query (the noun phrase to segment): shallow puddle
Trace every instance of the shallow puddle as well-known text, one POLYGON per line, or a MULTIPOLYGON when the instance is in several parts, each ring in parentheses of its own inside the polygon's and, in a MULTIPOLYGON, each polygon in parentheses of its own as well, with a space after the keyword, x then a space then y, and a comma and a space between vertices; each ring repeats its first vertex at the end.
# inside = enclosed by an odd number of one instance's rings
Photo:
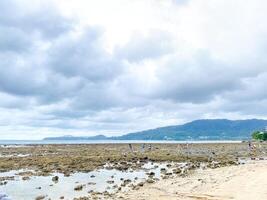
MULTIPOLYGON (((154 172, 155 176, 153 177, 160 179, 161 177, 161 168, 168 168, 166 163, 145 163, 140 170, 133 170, 121 171, 114 169, 107 169, 105 168, 94 171, 87 173, 75 173, 67 177, 59 173, 55 173, 50 176, 31 176, 29 180, 23 180, 23 176, 16 175, 20 172, 23 172, 23 170, 0 173, 0 177, 7 177, 14 176, 15 180, 8 180, 6 185, 0 185, 0 193, 4 193, 8 195, 12 200, 27 200, 34 199, 38 196, 46 195, 46 199, 60 199, 60 197, 64 196, 64 199, 68 199, 72 200, 74 198, 81 197, 89 195, 88 191, 101 192, 106 191, 110 193, 116 192, 118 187, 122 184, 124 180, 130 180, 130 184, 136 185, 140 182, 144 181, 149 178, 147 172, 154 172), (52 180, 53 176, 58 176, 58 181, 57 183, 52 180), (74 188, 81 185, 82 185, 82 190, 74 190, 74 188)), ((121 189, 126 190, 130 188, 126 186, 121 189)), ((181 165, 185 165, 182 162, 181 165)), ((30 170, 24 170, 25 172, 30 170)))

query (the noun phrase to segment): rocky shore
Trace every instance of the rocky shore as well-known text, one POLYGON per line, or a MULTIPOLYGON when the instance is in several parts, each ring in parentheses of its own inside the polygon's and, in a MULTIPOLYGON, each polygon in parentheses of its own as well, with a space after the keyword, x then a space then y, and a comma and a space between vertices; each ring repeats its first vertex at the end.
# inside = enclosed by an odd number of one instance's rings
MULTIPOLYGON (((33 189, 40 191, 40 195, 35 196, 35 200, 47 199, 51 200, 48 187, 53 188, 65 183, 67 177, 75 177, 75 175, 81 173, 85 176, 91 174, 88 178, 79 180, 74 182, 70 190, 80 197, 71 198, 76 200, 97 199, 129 199, 124 195, 132 191, 136 191, 165 180, 180 178, 184 178, 201 170, 212 169, 243 164, 246 161, 251 159, 262 159, 267 151, 267 143, 254 143, 256 148, 252 151, 248 150, 248 143, 242 143, 208 144, 154 144, 150 145, 138 144, 126 144, 70 145, 33 145, 17 147, 0 147, 0 169, 2 173, 8 172, 11 170, 16 170, 16 174, 0 177, 0 193, 1 187, 6 187, 9 181, 20 180, 24 184, 31 181, 32 177, 46 177, 47 185, 37 186, 33 189), (105 184, 94 181, 101 177, 101 173, 109 175, 102 179, 105 184), (96 189, 100 183, 106 187, 101 191, 96 189)), ((64 193, 58 199, 70 199, 64 193)))

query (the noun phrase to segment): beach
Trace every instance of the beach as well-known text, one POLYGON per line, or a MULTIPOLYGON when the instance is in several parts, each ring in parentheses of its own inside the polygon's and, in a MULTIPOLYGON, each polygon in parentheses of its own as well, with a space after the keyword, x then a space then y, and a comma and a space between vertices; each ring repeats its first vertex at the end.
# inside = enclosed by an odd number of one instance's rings
POLYGON ((267 160, 263 161, 250 161, 246 164, 235 166, 230 166, 214 169, 209 169, 196 172, 183 178, 179 177, 160 181, 156 183, 147 185, 141 189, 132 191, 122 195, 122 198, 132 200, 136 199, 141 200, 174 200, 178 199, 185 200, 191 200, 195 199, 202 200, 226 200, 230 199, 241 200, 263 200, 267 199, 267 160))
POLYGON ((266 199, 266 173, 267 165, 266 160, 267 144, 258 142, 251 144, 256 148, 250 149, 247 142, 228 143, 184 143, 180 144, 160 143, 146 144, 142 143, 122 144, 58 144, 2 145, 0 149, 0 194, 5 193, 11 199, 27 200, 32 199, 68 199, 72 200, 101 199, 196 199, 266 199))

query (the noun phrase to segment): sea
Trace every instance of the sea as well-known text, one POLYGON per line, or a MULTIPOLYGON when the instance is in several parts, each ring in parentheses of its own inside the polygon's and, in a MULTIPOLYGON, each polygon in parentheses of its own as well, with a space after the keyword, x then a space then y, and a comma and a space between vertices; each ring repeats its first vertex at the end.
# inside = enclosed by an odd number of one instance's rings
POLYGON ((131 144, 138 144, 143 143, 148 144, 146 143, 153 144, 180 144, 195 143, 193 144, 202 143, 240 143, 243 141, 241 140, 181 140, 132 140, 0 140, 0 145, 34 145, 55 144, 131 144))

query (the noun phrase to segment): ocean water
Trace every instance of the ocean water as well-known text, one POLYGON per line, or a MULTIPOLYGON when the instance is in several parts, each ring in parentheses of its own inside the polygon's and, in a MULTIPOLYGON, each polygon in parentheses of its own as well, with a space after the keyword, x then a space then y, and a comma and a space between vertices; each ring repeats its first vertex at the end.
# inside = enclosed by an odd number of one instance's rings
MULTIPOLYGON (((86 173, 75 173, 70 176, 66 177, 62 174, 58 173, 54 173, 50 176, 31 176, 29 180, 23 180, 22 176, 16 175, 20 172, 26 171, 24 170, 6 172, 0 173, 0 177, 6 177, 13 176, 16 178, 10 181, 5 185, 0 186, 0 193, 7 194, 10 199, 15 200, 25 200, 34 199, 38 196, 46 196, 45 200, 52 199, 60 199, 61 196, 64 196, 64 199, 71 199, 89 195, 88 191, 102 192, 107 191, 111 193, 116 192, 117 188, 113 186, 120 186, 125 179, 131 180, 131 184, 135 185, 148 179, 148 175, 147 172, 154 172, 157 179, 161 179, 161 173, 160 169, 163 168, 167 169, 168 173, 172 171, 172 168, 168 168, 166 163, 153 163, 149 162, 149 163, 144 164, 142 168, 137 170, 120 171, 115 169, 105 169, 105 168, 86 173), (78 185, 83 185, 83 189, 80 191, 75 191, 74 188, 78 185), (59 176, 59 181, 55 183, 51 180, 53 176, 59 176), (107 183, 111 180, 114 183, 107 183), (94 177, 90 176, 94 175, 94 177)), ((123 192, 129 189, 128 184, 126 187, 122 188, 123 192)), ((179 166, 184 166, 186 163, 178 163, 179 166)))
POLYGON ((240 143, 243 141, 239 140, 191 140, 181 141, 175 140, 177 141, 167 140, 0 140, 0 144, 1 146, 6 145, 15 145, 13 146, 20 145, 29 145, 34 144, 32 145, 43 144, 126 144, 133 143, 131 144, 138 143, 150 143, 154 144, 158 143, 165 144, 163 143, 174 144, 197 143, 240 143))

